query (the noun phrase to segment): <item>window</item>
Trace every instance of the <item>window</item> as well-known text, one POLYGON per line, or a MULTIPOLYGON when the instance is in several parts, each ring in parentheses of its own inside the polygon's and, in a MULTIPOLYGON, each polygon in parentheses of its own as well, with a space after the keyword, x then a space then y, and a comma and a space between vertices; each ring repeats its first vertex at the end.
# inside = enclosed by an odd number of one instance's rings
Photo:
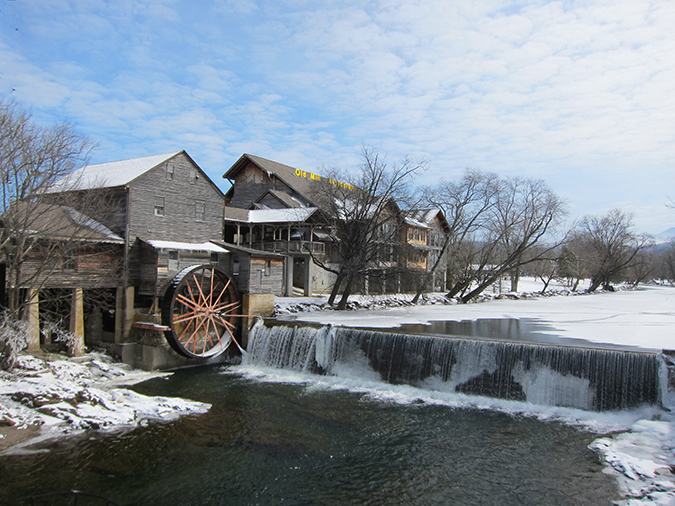
POLYGON ((238 275, 239 273, 240 264, 239 260, 235 259, 233 262, 232 274, 234 275, 238 275))
POLYGON ((197 171, 193 169, 190 169, 189 174, 189 183, 191 184, 195 184, 197 179, 198 179, 197 171))
POLYGON ((213 264, 218 264, 219 262, 219 256, 218 252, 211 252, 210 257, 210 263, 213 264))
POLYGON ((167 164, 166 169, 166 179, 169 180, 173 180, 174 178, 174 166, 172 165, 167 164))
POLYGON ((205 221, 205 203, 201 202, 196 202, 195 207, 195 217, 196 221, 205 221))
POLYGON ((172 250, 168 252, 168 269, 171 271, 175 271, 179 270, 179 255, 178 251, 172 250))
POLYGON ((154 215, 157 216, 164 216, 165 214, 165 201, 164 197, 155 197, 154 211, 154 215))
POLYGON ((265 276, 270 276, 271 270, 271 262, 270 260, 266 260, 265 263, 265 267, 264 272, 265 276))
POLYGON ((64 251, 63 266, 63 270, 76 270, 77 265, 76 250, 72 248, 69 248, 64 251))

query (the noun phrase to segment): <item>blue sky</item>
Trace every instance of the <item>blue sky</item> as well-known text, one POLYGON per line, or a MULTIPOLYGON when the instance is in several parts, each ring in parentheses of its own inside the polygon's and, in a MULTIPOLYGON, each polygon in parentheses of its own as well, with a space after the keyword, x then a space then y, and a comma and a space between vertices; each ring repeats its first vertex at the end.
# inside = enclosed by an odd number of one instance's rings
POLYGON ((139 0, 0 0, 0 94, 31 109, 36 120, 47 123, 67 119, 98 144, 92 162, 104 162, 184 149, 223 188, 228 187, 220 176, 245 152, 311 171, 323 166, 355 167, 362 143, 377 149, 392 163, 404 155, 427 158, 430 169, 417 180, 421 184, 459 177, 467 166, 508 176, 539 177, 569 203, 570 219, 618 208, 633 213, 636 230, 655 234, 675 225, 675 210, 665 207, 675 192, 675 2, 632 0, 546 2, 542 1, 386 0, 359 1, 139 0))

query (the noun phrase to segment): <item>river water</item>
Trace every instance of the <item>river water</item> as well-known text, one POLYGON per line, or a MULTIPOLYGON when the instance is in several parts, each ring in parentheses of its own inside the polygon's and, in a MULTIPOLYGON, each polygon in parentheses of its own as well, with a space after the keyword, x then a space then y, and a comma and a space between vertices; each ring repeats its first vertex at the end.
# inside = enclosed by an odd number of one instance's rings
POLYGON ((240 367, 207 367, 180 371, 165 379, 154 379, 134 387, 142 394, 179 396, 213 404, 208 414, 190 416, 167 423, 152 423, 131 431, 61 439, 50 444, 47 453, 24 456, 5 456, 0 461, 0 504, 23 504, 17 498, 33 494, 72 489, 98 493, 124 505, 389 505, 604 505, 618 499, 614 478, 603 473, 599 458, 586 447, 599 435, 561 423, 495 411, 422 402, 397 402, 355 389, 328 387, 308 378, 297 383, 253 374, 240 367))

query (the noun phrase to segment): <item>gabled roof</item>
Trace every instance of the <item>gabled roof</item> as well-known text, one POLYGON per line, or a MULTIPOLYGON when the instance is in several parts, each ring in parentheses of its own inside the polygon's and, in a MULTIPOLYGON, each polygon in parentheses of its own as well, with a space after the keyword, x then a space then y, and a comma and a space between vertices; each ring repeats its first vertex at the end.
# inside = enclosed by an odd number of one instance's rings
POLYGON ((252 162, 269 175, 273 175, 306 199, 311 202, 311 198, 313 185, 319 182, 307 177, 308 172, 270 160, 258 156, 247 154, 243 154, 222 177, 228 179, 234 179, 237 173, 241 170, 250 162, 252 162))
POLYGON ((428 225, 419 221, 409 217, 405 217, 405 221, 408 225, 420 228, 424 228, 426 229, 430 228, 428 225))
POLYGON ((66 191, 102 188, 111 188, 126 185, 143 174, 185 151, 174 152, 99 164, 87 165, 76 170, 66 177, 59 180, 47 191, 51 193, 66 191))
POLYGON ((260 202, 268 195, 270 195, 286 206, 290 208, 307 207, 302 204, 299 200, 284 192, 275 190, 268 190, 257 199, 256 203, 260 202))
POLYGON ((429 209, 413 209, 405 211, 406 217, 406 222, 411 225, 420 227, 429 228, 434 219, 438 218, 444 231, 447 233, 450 228, 446 218, 440 209, 436 208, 429 209))
POLYGON ((357 200, 345 199, 335 199, 335 208, 339 218, 343 220, 358 219, 371 219, 377 214, 390 207, 397 216, 401 213, 401 209, 395 200, 390 197, 374 197, 365 204, 357 200))

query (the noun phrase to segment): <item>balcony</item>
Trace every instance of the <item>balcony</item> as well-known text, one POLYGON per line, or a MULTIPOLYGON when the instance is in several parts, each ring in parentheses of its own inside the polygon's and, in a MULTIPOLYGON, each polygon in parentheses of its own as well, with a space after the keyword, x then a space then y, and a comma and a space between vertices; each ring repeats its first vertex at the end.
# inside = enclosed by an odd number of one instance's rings
POLYGON ((286 254, 299 253, 310 253, 317 255, 325 255, 325 243, 319 242, 295 241, 276 241, 272 242, 257 243, 253 246, 257 249, 262 249, 263 251, 286 254))

